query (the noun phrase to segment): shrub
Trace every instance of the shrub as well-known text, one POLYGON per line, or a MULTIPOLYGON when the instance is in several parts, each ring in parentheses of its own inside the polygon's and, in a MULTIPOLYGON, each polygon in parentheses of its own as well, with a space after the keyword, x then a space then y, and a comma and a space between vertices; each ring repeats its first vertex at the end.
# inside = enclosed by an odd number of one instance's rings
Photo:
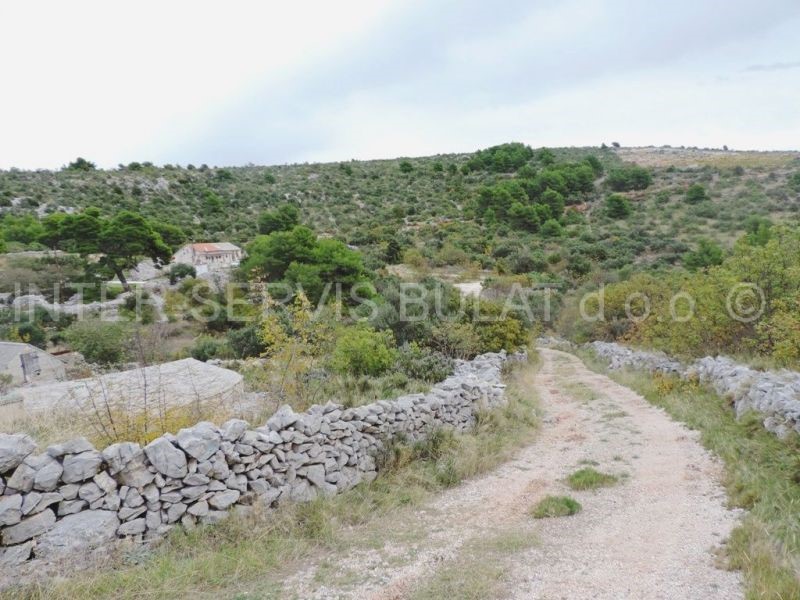
POLYGON ((605 209, 608 216, 614 219, 623 219, 630 215, 631 211, 631 207, 629 201, 623 196, 619 194, 610 194, 605 201, 605 209))
POLYGON ((553 219, 549 219, 542 225, 541 230, 542 236, 547 237, 554 238, 563 236, 563 228, 557 220, 553 219))
POLYGON ((90 320, 76 321, 64 331, 64 338, 73 349, 81 353, 89 363, 106 364, 117 364, 129 359, 131 343, 131 329, 128 324, 90 320))
POLYGON ((331 365, 332 369, 342 374, 357 375, 379 375, 387 371, 393 365, 395 358, 394 337, 391 331, 377 331, 367 327, 354 327, 346 329, 337 341, 331 357, 331 365))
POLYGON ((225 357, 226 351, 226 345, 224 341, 219 339, 208 336, 200 336, 195 342, 190 351, 191 356, 197 360, 204 362, 214 358, 221 358, 225 357))
POLYGON ((648 170, 637 165, 622 167, 610 170, 605 183, 613 190, 618 191, 644 190, 652 184, 652 176, 648 170))
POLYGON ((197 275, 195 267, 191 265, 180 263, 178 263, 171 266, 169 273, 169 282, 173 285, 178 281, 188 277, 195 278, 197 275))
POLYGON ((687 203, 692 204, 697 204, 702 202, 707 199, 707 195, 704 186, 698 183, 694 183, 687 190, 685 198, 687 203))
POLYGON ((453 369, 453 360, 442 353, 428 348, 422 347, 413 342, 401 347, 397 353, 396 366, 398 370, 410 378, 433 382, 441 381, 450 375, 453 369))

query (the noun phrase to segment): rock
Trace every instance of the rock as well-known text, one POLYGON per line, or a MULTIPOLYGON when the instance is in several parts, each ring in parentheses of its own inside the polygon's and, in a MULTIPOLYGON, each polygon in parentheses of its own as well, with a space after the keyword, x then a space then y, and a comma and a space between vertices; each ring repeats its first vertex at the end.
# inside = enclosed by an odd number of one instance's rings
POLYGON ((236 502, 240 496, 240 492, 237 490, 227 490, 227 491, 216 493, 208 499, 208 505, 213 508, 219 510, 224 510, 236 502))
POLYGON ((0 527, 14 525, 20 522, 22 517, 22 510, 23 498, 21 494, 12 494, 14 495, 0 497, 0 527))
POLYGON ((48 509, 35 515, 22 520, 17 524, 6 528, 2 530, 2 544, 7 546, 21 543, 40 535, 49 530, 56 523, 56 515, 52 510, 48 509))
POLYGON ((156 531, 160 528, 162 524, 161 515, 160 511, 148 511, 145 516, 146 527, 148 531, 156 531))
POLYGON ((206 515, 209 511, 209 503, 205 501, 201 501, 194 504, 188 508, 188 512, 192 515, 196 517, 201 517, 206 515))
POLYGON ((145 513, 147 509, 144 505, 136 508, 127 507, 123 507, 117 512, 118 518, 122 521, 128 521, 145 513))
POLYGON ((204 485, 199 486, 194 486, 186 487, 181 490, 181 494, 187 501, 192 502, 198 499, 205 494, 208 490, 208 486, 204 485))
POLYGON ((56 492, 47 492, 42 494, 40 500, 34 508, 32 513, 37 513, 55 504, 60 503, 63 499, 60 493, 56 492))
POLYGON ((4 548, 0 548, 0 568, 5 569, 10 569, 22 565, 31 555, 33 547, 33 542, 31 541, 22 544, 4 548))
POLYGON ((99 547, 114 539, 119 524, 119 520, 114 512, 101 510, 89 510, 66 516, 58 521, 55 526, 37 540, 35 551, 36 557, 48 559, 75 553, 82 554, 99 547))
POLYGON ((167 523, 174 523, 180 519, 187 510, 187 506, 181 502, 177 504, 173 504, 167 511, 167 523))
POLYGON ((107 494, 112 492, 117 489, 117 483, 106 471, 102 471, 94 476, 93 480, 96 485, 107 494))
POLYGON ((221 439, 220 435, 212 423, 205 422, 201 422, 191 428, 185 429, 181 429, 177 436, 178 445, 190 456, 199 461, 207 460, 216 453, 220 447, 221 439))
POLYGON ((288 405, 282 405, 268 420, 266 424, 267 428, 273 431, 280 431, 294 424, 299 420, 300 416, 294 412, 292 408, 288 405))
POLYGON ((125 496, 124 503, 129 507, 135 508, 141 506, 145 504, 145 500, 138 490, 134 488, 130 488, 125 496))
POLYGON ((63 468, 57 460, 51 459, 36 472, 33 487, 38 490, 48 492, 54 491, 58 485, 63 472, 63 468))
POLYGON ((147 527, 145 518, 141 518, 126 522, 119 526, 116 532, 118 536, 129 536, 141 534, 146 531, 147 527))
POLYGON ((195 486, 209 484, 210 480, 207 476, 197 473, 192 473, 183 478, 183 483, 188 486, 195 486))
POLYGON ((47 448, 46 453, 53 458, 59 458, 68 454, 79 454, 90 451, 94 451, 95 449, 91 443, 86 438, 80 437, 61 444, 51 446, 47 448))
POLYGON ((89 504, 83 500, 64 500, 59 504, 57 512, 59 517, 61 517, 77 513, 81 511, 89 504))
POLYGON ((123 472, 129 465, 136 469, 144 466, 143 460, 144 454, 139 444, 128 442, 124 442, 110 445, 102 452, 103 458, 109 466, 110 475, 115 475, 123 472))
POLYGON ((22 434, 6 434, 0 433, 0 475, 9 472, 17 468, 23 461, 28 456, 36 449, 36 444, 29 436, 22 434))
POLYGON ((68 455, 64 458, 62 480, 65 483, 75 483, 87 480, 95 476, 98 472, 103 459, 101 454, 93 449, 79 454, 68 455))
POLYGON ((91 503, 103 497, 104 493, 97 484, 92 481, 81 486, 78 493, 79 498, 88 502, 91 503))
POLYGON ((246 421, 239 419, 231 419, 223 424, 220 428, 222 439, 226 441, 233 442, 237 441, 244 433, 248 429, 249 425, 246 421))
POLYGON ((65 500, 72 500, 77 498, 78 493, 81 486, 74 484, 68 484, 60 487, 59 492, 61 493, 65 500))
POLYGON ((321 488, 327 486, 325 479, 325 470, 323 466, 318 464, 298 469, 297 474, 307 478, 314 485, 321 488))
POLYGON ((21 510, 24 517, 30 514, 37 505, 41 499, 41 494, 34 492, 30 492, 24 496, 21 510))
POLYGON ((8 480, 6 486, 21 492, 29 492, 32 490, 36 473, 35 469, 23 462, 17 466, 12 475, 8 480))
POLYGON ((157 471, 165 476, 174 478, 181 479, 188 474, 187 460, 184 452, 174 446, 167 438, 162 436, 149 444, 144 448, 144 452, 150 462, 157 471))

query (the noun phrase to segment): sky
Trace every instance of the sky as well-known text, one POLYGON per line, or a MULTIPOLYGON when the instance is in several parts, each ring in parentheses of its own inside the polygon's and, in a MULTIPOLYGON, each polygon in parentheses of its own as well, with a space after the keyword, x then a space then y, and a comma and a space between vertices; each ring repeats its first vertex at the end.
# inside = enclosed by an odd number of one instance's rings
POLYGON ((143 0, 133 3, 81 0, 28 2, 8 0, 0 6, 0 168, 58 168, 80 155, 108 169, 134 160, 176 164, 243 165, 367 159, 469 151, 507 141, 522 141, 533 146, 662 145, 784 150, 800 148, 800 3, 796 0, 494 0, 404 0, 270 1, 143 0))

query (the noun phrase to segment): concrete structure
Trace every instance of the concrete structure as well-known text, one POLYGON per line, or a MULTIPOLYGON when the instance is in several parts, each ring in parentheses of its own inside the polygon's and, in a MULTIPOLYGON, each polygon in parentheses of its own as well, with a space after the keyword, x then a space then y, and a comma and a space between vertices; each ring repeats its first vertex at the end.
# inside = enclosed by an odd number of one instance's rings
POLYGON ((177 251, 172 260, 173 263, 180 263, 194 266, 200 275, 211 270, 231 268, 238 266, 243 256, 243 250, 234 244, 224 242, 216 243, 200 243, 188 244, 177 251))
POLYGON ((3 398, 4 403, 21 402, 25 413, 80 410, 95 405, 121 406, 128 410, 142 409, 147 406, 172 408, 191 404, 226 403, 235 405, 244 399, 243 377, 236 372, 210 365, 191 358, 143 368, 100 375, 96 377, 43 385, 37 385, 16 389, 3 398))
POLYGON ((36 347, 26 343, 0 341, 0 375, 10 375, 12 384, 17 385, 40 382, 62 381, 66 379, 65 365, 55 357, 36 347))

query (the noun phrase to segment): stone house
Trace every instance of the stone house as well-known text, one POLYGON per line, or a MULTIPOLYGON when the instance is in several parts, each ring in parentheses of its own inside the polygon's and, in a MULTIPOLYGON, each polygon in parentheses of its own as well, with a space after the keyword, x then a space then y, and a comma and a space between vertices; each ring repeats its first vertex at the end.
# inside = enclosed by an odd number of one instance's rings
POLYGON ((30 344, 4 341, 0 341, 0 375, 10 376, 12 385, 42 382, 62 381, 66 379, 65 365, 59 359, 40 349, 30 344))
POLYGON ((241 248, 228 242, 218 242, 216 243, 195 243, 186 245, 176 252, 172 259, 173 263, 187 264, 194 266, 199 275, 212 270, 226 269, 238 266, 243 257, 243 252, 241 248))

